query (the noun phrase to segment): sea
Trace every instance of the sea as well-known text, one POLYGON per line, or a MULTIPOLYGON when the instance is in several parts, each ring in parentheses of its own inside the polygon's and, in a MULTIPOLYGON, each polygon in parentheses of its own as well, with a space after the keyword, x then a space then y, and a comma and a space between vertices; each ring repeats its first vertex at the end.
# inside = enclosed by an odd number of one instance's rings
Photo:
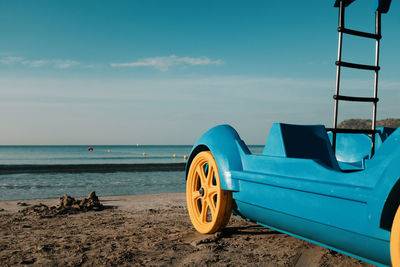
MULTIPOLYGON (((185 192, 185 167, 186 161, 185 156, 189 156, 192 146, 181 146, 124 145, 120 146, 0 146, 0 200, 23 200, 57 198, 65 194, 75 197, 85 197, 93 190, 100 196, 126 195, 185 192)), ((252 153, 258 154, 262 152, 263 146, 248 146, 252 153)))

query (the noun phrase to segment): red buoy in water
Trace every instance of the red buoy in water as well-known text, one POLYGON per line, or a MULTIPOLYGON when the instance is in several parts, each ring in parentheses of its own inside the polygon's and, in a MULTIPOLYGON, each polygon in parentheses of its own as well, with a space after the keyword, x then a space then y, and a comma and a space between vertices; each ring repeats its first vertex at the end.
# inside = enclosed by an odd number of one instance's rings
POLYGON ((93 147, 88 147, 88 151, 93 151, 93 147))

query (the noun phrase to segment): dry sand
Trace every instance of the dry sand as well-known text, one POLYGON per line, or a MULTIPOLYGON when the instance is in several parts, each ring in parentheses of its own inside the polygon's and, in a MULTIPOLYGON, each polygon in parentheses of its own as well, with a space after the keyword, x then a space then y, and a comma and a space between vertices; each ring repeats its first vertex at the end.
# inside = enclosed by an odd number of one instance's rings
POLYGON ((100 197, 101 203, 105 206, 105 210, 97 211, 80 212, 73 214, 47 214, 33 211, 32 206, 41 203, 49 206, 58 205, 58 199, 46 200, 24 201, 28 206, 22 206, 15 201, 0 202, 0 266, 32 265, 37 266, 103 266, 211 266, 353 266, 371 266, 363 262, 278 232, 232 217, 229 224, 223 232, 212 235, 200 235, 192 227, 187 214, 184 194, 158 194, 151 195, 107 197, 100 197), (28 207, 23 213, 19 211, 28 207))

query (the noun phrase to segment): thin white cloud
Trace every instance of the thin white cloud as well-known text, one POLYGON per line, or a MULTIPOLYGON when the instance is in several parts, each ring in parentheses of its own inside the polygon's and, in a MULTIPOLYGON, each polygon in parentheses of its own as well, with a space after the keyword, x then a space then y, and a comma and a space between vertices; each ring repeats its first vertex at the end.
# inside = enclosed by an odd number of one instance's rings
POLYGON ((207 57, 191 58, 193 57, 177 57, 176 55, 172 55, 168 57, 159 57, 147 58, 137 61, 125 63, 113 63, 109 65, 112 67, 151 67, 163 71, 168 71, 170 67, 178 65, 188 65, 192 66, 205 65, 218 65, 223 64, 222 60, 212 60, 207 57))
POLYGON ((10 65, 17 64, 26 66, 34 68, 44 67, 45 66, 62 69, 65 69, 81 65, 79 62, 67 59, 55 59, 49 60, 43 59, 35 60, 27 59, 22 57, 10 56, 4 56, 0 58, 0 64, 5 65, 10 65))
MULTIPOLYGON (((123 63, 112 63, 108 66, 115 67, 150 67, 159 70, 163 71, 167 71, 173 66, 181 65, 186 66, 213 65, 218 65, 223 64, 223 60, 213 60, 207 57, 179 57, 175 55, 171 55, 167 57, 160 57, 146 58, 138 61, 123 63)), ((77 61, 72 60, 68 59, 36 59, 34 60, 22 57, 12 56, 5 55, 7 56, 0 57, 0 65, 20 65, 33 68, 49 67, 50 68, 66 69, 79 66, 83 68, 99 68, 105 66, 101 64, 83 64, 77 61)))
POLYGON ((0 63, 3 64, 7 65, 16 63, 20 62, 24 60, 25 59, 21 57, 9 56, 5 56, 1 58, 0 59, 0 63))
POLYGON ((64 69, 80 65, 80 63, 76 61, 70 60, 56 60, 55 62, 54 60, 55 67, 58 68, 64 69))
POLYGON ((220 60, 214 60, 214 61, 210 59, 205 57, 197 58, 183 57, 179 58, 175 57, 177 62, 180 62, 195 66, 196 65, 217 65, 222 64, 222 61, 220 60))
POLYGON ((48 64, 50 62, 46 60, 25 60, 21 62, 21 64, 26 65, 28 66, 38 68, 36 67, 41 67, 48 64))

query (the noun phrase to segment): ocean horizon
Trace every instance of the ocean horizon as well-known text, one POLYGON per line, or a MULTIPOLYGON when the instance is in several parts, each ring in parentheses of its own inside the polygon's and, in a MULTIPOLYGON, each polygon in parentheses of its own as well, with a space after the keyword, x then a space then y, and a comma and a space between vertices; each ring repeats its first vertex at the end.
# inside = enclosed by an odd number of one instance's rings
MULTIPOLYGON (((185 192, 185 156, 189 156, 192 146, 188 145, 96 145, 90 146, 76 145, 3 145, 0 148, 0 200, 23 200, 57 198, 64 194, 68 194, 74 197, 83 197, 94 191, 101 196, 129 195, 159 193, 170 193, 185 192), (90 152, 89 148, 94 148, 90 152)), ((263 146, 253 145, 248 148, 255 154, 261 153, 263 146)))

